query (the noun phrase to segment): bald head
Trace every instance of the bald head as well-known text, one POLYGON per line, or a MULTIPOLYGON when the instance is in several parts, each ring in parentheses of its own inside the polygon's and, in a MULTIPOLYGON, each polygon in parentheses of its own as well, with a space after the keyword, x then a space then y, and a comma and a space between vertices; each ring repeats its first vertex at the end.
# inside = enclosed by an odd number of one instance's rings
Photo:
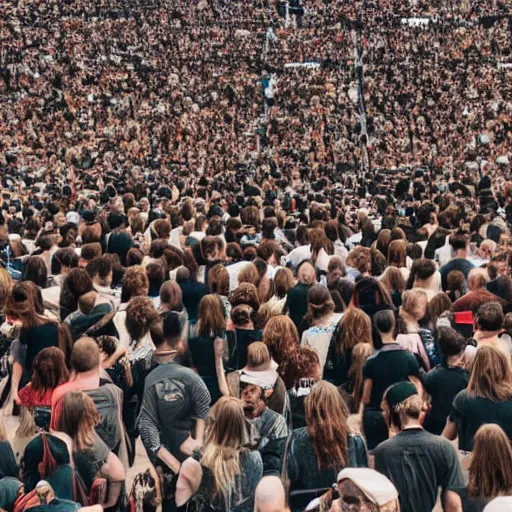
POLYGON ((265 476, 259 483, 255 492, 255 512, 285 512, 289 510, 286 506, 286 498, 284 489, 280 478, 276 476, 265 476))
POLYGON ((71 356, 71 367, 78 373, 83 373, 94 370, 99 368, 100 362, 100 353, 98 345, 94 339, 87 337, 83 337, 74 344, 71 356))

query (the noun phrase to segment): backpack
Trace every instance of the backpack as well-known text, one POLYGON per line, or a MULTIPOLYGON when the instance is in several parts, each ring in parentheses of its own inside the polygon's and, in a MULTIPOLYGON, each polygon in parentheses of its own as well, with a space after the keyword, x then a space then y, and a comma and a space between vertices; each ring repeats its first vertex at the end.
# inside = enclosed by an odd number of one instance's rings
MULTIPOLYGON (((102 478, 95 479, 91 487, 91 491, 88 495, 82 480, 72 464, 71 466, 72 473, 73 497, 75 501, 85 506, 101 503, 104 503, 106 495, 106 480, 102 478)), ((38 471, 41 479, 50 479, 59 466, 51 450, 48 440, 48 434, 44 433, 40 435, 43 446, 43 457, 38 466, 38 471)), ((14 505, 13 512, 21 512, 41 505, 41 500, 36 487, 33 490, 26 494, 19 496, 14 505)), ((70 454, 70 461, 72 459, 70 454)))
POLYGON ((8 245, 4 251, 3 251, 1 263, 4 268, 8 271, 12 279, 16 281, 21 280, 22 276, 23 265, 24 261, 23 258, 11 258, 11 251, 8 245))
POLYGON ((100 422, 96 427, 96 431, 99 436, 105 443, 111 451, 115 451, 118 447, 120 442, 118 434, 118 415, 117 404, 111 402, 109 394, 103 391, 111 384, 106 384, 96 389, 86 391, 87 395, 93 400, 100 417, 100 422))

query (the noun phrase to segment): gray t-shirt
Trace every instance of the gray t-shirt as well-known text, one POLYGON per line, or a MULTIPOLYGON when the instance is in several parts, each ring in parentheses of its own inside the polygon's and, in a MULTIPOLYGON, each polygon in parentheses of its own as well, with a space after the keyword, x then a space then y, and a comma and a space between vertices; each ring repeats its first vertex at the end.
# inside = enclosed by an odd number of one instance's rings
POLYGON ((146 377, 144 392, 144 396, 138 421, 141 437, 148 454, 154 463, 158 451, 163 446, 178 460, 183 461, 186 457, 180 450, 181 444, 186 440, 193 429, 197 419, 205 419, 208 413, 211 400, 207 387, 199 376, 193 371, 175 362, 161 364, 146 377))
POLYGON ((389 478, 398 490, 402 512, 431 512, 435 506, 439 486, 443 491, 464 486, 464 480, 459 460, 455 449, 447 439, 429 433, 420 428, 403 430, 394 437, 383 442, 374 450, 375 462, 375 469, 389 478))
POLYGON ((287 436, 288 434, 288 430, 285 418, 281 415, 266 407, 262 414, 258 417, 253 419, 246 418, 247 429, 250 440, 250 445, 260 450, 269 442, 287 436))

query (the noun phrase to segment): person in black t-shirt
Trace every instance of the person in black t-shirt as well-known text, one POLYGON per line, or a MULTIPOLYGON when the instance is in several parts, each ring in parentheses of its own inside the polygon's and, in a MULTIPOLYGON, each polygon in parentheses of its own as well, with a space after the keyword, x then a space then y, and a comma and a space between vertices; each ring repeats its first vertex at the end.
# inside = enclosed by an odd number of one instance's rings
POLYGON ((452 251, 453 257, 450 262, 440 268, 440 272, 442 280, 442 287, 445 292, 448 288, 448 275, 451 271, 458 270, 462 272, 467 282, 469 272, 475 267, 468 259, 468 251, 469 241, 467 237, 463 235, 451 235, 449 241, 452 251))
POLYGON ((420 377, 419 365, 414 355, 396 343, 394 337, 396 322, 395 315, 391 308, 377 312, 374 316, 374 326, 378 334, 375 345, 377 353, 368 359, 365 364, 363 370, 364 383, 363 400, 365 407, 363 415, 363 427, 369 450, 373 449, 381 442, 388 438, 388 431, 382 415, 381 403, 385 390, 394 383, 406 380, 410 377, 420 377))
POLYGON ((424 376, 423 383, 432 400, 432 406, 423 424, 425 430, 437 435, 441 434, 446 424, 453 400, 458 392, 466 388, 469 380, 469 372, 464 366, 464 353, 466 342, 463 336, 453 329, 448 327, 440 327, 439 332, 439 342, 445 363, 436 367, 424 376))
POLYGON ((476 353, 467 389, 458 393, 453 402, 449 418, 442 435, 452 441, 458 436, 460 450, 472 451, 474 435, 480 426, 487 423, 495 423, 502 427, 512 441, 512 371, 510 367, 510 357, 494 346, 481 346, 476 353))
MULTIPOLYGON (((383 442, 374 450, 375 462, 375 469, 389 478, 398 490, 402 512, 431 512, 435 506, 439 487, 442 487, 443 497, 446 490, 464 486, 464 479, 457 453, 449 441, 427 432, 421 427, 420 419, 423 409, 423 402, 412 383, 405 381, 393 385, 386 391, 383 401, 383 407, 389 429, 399 431, 394 437, 383 442)), ((452 512, 461 509, 448 499, 444 499, 443 508, 445 512, 452 512)))

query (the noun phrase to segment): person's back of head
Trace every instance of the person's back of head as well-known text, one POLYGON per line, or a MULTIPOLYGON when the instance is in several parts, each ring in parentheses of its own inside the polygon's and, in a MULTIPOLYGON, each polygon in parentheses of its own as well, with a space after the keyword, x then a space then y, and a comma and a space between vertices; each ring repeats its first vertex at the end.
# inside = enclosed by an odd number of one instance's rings
POLYGON ((451 356, 456 356, 461 355, 464 351, 466 347, 467 343, 464 337, 458 332, 454 329, 449 327, 440 327, 438 330, 438 339, 442 355, 446 359, 451 356))
POLYGON ((100 364, 100 351, 98 345, 94 339, 88 337, 84 337, 75 342, 73 347, 71 357, 71 367, 78 373, 85 373, 99 368, 100 364))
POLYGON ((479 307, 476 313, 475 323, 477 328, 484 331, 498 331, 503 328, 505 320, 502 305, 498 302, 488 302, 479 307))
POLYGON ((100 243, 89 243, 83 245, 81 249, 80 257, 82 261, 88 262, 102 255, 102 249, 100 243))
POLYGON ((299 283, 307 286, 311 286, 316 283, 316 272, 314 266, 310 263, 306 261, 302 263, 299 267, 297 272, 297 276, 299 283))
POLYGON ((391 309, 385 309, 375 313, 373 317, 373 325, 376 332, 374 335, 374 345, 376 349, 381 349, 382 340, 379 340, 380 336, 375 336, 375 334, 382 335, 386 335, 394 332, 396 325, 396 320, 394 311, 391 309))
POLYGON ((289 510, 286 505, 286 496, 284 488, 280 478, 276 476, 265 476, 259 483, 255 492, 255 512, 285 512, 289 510))
POLYGON ((30 281, 34 283, 41 288, 45 288, 47 283, 48 273, 46 265, 43 259, 38 256, 29 256, 25 262, 22 275, 22 281, 30 281))
POLYGON ((150 326, 150 330, 151 338, 157 349, 162 349, 166 346, 171 349, 178 349, 181 342, 181 325, 179 315, 174 312, 169 312, 164 314, 161 322, 157 322, 150 326))
POLYGON ((466 235, 460 234, 454 234, 449 237, 449 243, 451 247, 454 252, 459 251, 465 250, 467 247, 468 243, 468 239, 466 235))
POLYGON ((485 288, 486 285, 489 281, 489 276, 487 270, 482 268, 475 268, 470 271, 468 278, 468 287, 470 291, 474 291, 485 288))
POLYGON ((474 437, 473 451, 469 468, 468 489, 468 495, 473 498, 484 498, 488 499, 503 495, 510 495, 512 491, 512 475, 510 468, 512 461, 512 449, 507 435, 498 424, 484 424, 477 431, 474 437))

